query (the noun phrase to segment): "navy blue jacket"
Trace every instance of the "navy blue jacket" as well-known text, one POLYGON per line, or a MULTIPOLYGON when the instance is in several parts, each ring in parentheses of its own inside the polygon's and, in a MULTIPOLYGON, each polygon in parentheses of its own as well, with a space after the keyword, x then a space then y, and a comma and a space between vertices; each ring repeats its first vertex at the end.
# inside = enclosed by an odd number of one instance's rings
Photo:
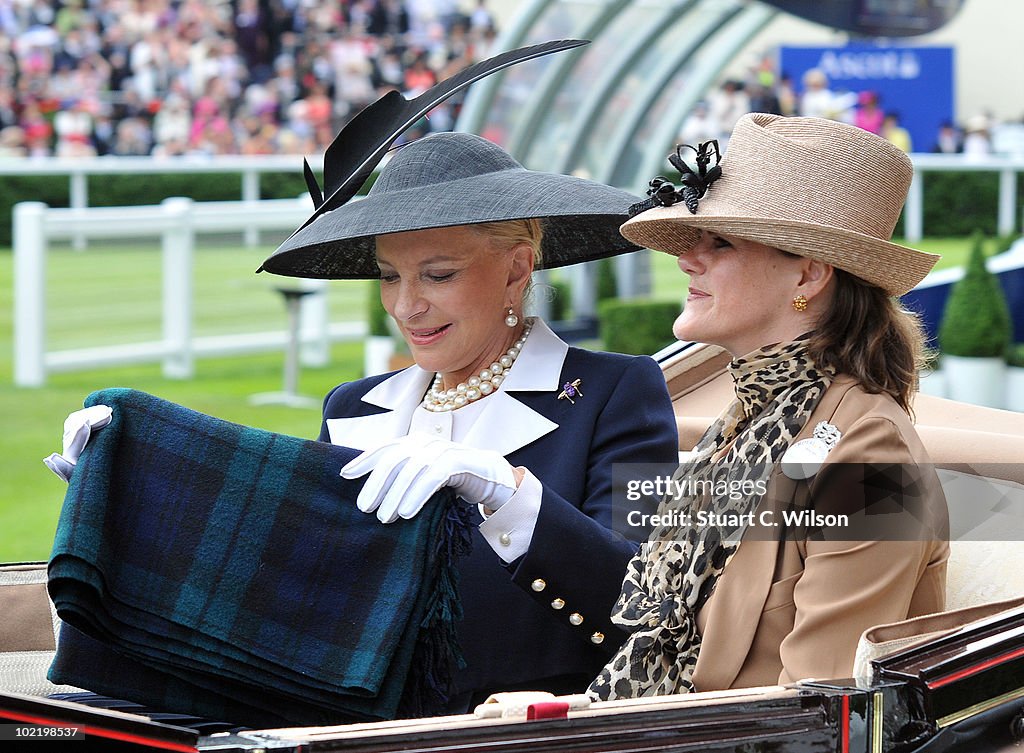
MULTIPOLYGON (((527 353, 533 339, 539 348, 550 331, 541 324, 547 335, 532 334, 501 391, 487 398, 494 408, 479 417, 511 465, 527 467, 544 485, 540 511, 528 553, 506 566, 475 529, 473 552, 462 562, 460 588, 465 613, 459 636, 467 664, 456 680, 461 699, 453 709, 482 701, 489 692, 518 689, 582 692, 625 637, 608 619, 628 563, 638 545, 612 530, 612 465, 622 463, 678 463, 678 443, 675 419, 662 372, 651 359, 562 347, 562 354, 530 362, 527 353), (563 385, 579 378, 582 395, 573 403, 557 397, 563 385), (529 441, 531 421, 544 434, 508 452, 507 435, 529 441), (569 620, 574 613, 583 619, 577 626, 569 620), (551 607, 556 598, 565 603, 559 610, 551 607)), ((383 433, 399 436, 408 430, 408 416, 422 396, 432 375, 415 367, 401 372, 371 377, 336 387, 326 398, 320 440, 363 447, 383 437, 366 438, 366 430, 385 425, 383 433), (387 389, 387 381, 404 379, 409 384, 376 405, 362 398, 387 389), (406 395, 388 408, 380 407, 405 389, 406 395), (332 420, 371 416, 376 418, 348 422, 332 420)))

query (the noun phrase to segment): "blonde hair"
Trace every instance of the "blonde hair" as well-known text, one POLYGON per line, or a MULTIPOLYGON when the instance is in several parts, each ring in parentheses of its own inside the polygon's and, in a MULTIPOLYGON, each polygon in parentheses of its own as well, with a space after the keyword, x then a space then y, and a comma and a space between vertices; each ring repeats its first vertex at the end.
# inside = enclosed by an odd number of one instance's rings
POLYGON ((532 248, 535 266, 539 266, 542 260, 541 246, 544 233, 539 219, 525 219, 473 224, 468 226, 475 231, 486 237, 496 246, 502 250, 506 250, 520 243, 526 243, 532 248))

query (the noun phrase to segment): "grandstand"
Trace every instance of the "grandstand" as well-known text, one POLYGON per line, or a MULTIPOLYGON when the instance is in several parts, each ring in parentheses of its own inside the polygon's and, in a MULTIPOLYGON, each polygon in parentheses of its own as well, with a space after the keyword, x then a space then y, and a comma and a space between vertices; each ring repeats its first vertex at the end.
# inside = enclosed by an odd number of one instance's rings
MULTIPOLYGON (((494 19, 483 3, 464 8, 457 2, 351 2, 315 3, 278 0, 63 0, 30 2, 0 1, 0 156, 50 156, 316 153, 323 150, 346 119, 391 87, 411 94, 487 55, 495 39, 494 19)), ((449 130, 459 106, 456 100, 421 126, 419 130, 449 130)))

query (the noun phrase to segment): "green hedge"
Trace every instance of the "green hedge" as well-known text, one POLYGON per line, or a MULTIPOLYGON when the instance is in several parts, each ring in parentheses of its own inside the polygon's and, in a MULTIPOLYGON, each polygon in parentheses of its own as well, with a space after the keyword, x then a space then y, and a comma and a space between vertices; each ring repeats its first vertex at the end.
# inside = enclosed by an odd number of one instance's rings
POLYGON ((613 258, 602 258, 598 262, 596 289, 596 299, 598 302, 616 298, 618 294, 617 274, 615 268, 615 263, 613 258))
POLYGON ((638 355, 655 353, 673 341, 672 326, 680 311, 680 304, 669 301, 655 301, 643 299, 629 300, 610 299, 599 303, 599 330, 605 349, 614 352, 638 355))
POLYGON ((968 236, 977 229, 989 237, 997 233, 999 174, 992 172, 928 172, 923 174, 924 188, 924 203, 923 226, 927 235, 939 237, 968 236))
POLYGON ((15 204, 25 201, 40 201, 52 207, 69 207, 69 178, 65 176, 5 176, 0 182, 0 247, 11 247, 12 240, 13 208, 15 204))
MULTIPOLYGON (((90 176, 88 180, 89 206, 127 206, 159 204, 163 199, 176 196, 189 197, 197 201, 228 201, 241 199, 241 173, 188 174, 154 174, 106 175, 90 176)), ((12 215, 14 204, 25 201, 40 201, 55 209, 69 207, 69 177, 61 175, 52 176, 7 176, 0 183, 0 247, 9 247, 12 243, 12 215)), ((307 191, 301 174, 297 173, 262 173, 260 181, 262 198, 293 198, 307 191)))

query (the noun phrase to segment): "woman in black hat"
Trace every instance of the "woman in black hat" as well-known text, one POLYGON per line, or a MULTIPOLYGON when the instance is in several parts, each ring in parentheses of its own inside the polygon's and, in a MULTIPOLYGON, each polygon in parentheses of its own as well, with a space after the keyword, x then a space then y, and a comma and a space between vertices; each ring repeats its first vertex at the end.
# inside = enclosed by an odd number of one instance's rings
MULTIPOLYGON (((263 263, 266 271, 299 277, 380 279, 382 300, 409 346, 417 364, 404 370, 339 385, 325 399, 320 440, 365 451, 340 472, 349 478, 367 477, 356 504, 385 523, 415 516, 437 489, 448 485, 471 507, 474 547, 460 562, 460 590, 464 616, 457 629, 465 666, 454 679, 455 691, 446 712, 463 713, 495 691, 522 689, 581 693, 625 635, 608 620, 626 568, 638 545, 613 530, 612 474, 615 464, 678 462, 678 440, 673 410, 661 370, 650 358, 588 351, 568 346, 541 321, 523 313, 532 271, 636 250, 618 231, 635 196, 583 179, 526 170, 492 142, 465 133, 438 133, 406 145, 389 161, 366 198, 318 213, 263 263)), ((96 406, 73 414, 85 428, 70 453, 77 456, 90 431, 109 420, 110 410, 96 406)), ((54 455, 47 462, 70 475, 74 458, 54 455)))
MULTIPOLYGON (((364 200, 349 201, 397 136, 444 98, 493 71, 520 61, 582 44, 579 40, 563 40, 507 52, 466 70, 410 101, 391 91, 348 123, 324 156, 325 197, 306 170, 317 211, 263 264, 264 271, 291 276, 331 279, 381 279, 382 300, 411 348, 416 366, 338 386, 326 397, 320 439, 366 451, 341 471, 347 477, 368 477, 356 504, 385 523, 414 516, 437 489, 448 485, 468 504, 477 523, 472 553, 460 561, 463 612, 458 634, 467 665, 458 675, 448 711, 463 712, 495 690, 524 689, 581 693, 624 636, 608 619, 635 544, 612 530, 612 473, 615 463, 675 463, 678 455, 675 418, 661 371, 651 359, 570 348, 541 321, 524 315, 524 302, 533 270, 594 260, 638 249, 617 232, 635 198, 625 192, 578 178, 526 170, 496 145, 467 133, 438 133, 408 144, 392 158, 364 200)), ((110 411, 96 406, 73 414, 65 425, 65 452, 46 459, 51 468, 67 479, 90 432, 110 421, 110 411)))
POLYGON ((526 170, 496 145, 468 133, 439 133, 404 146, 387 165, 366 198, 323 213, 297 232, 263 265, 267 271, 304 277, 380 278, 382 301, 408 344, 417 364, 407 369, 338 386, 325 401, 320 439, 366 451, 341 472, 352 479, 369 473, 357 505, 386 523, 414 516, 437 489, 448 485, 470 506, 477 523, 473 552, 462 562, 460 586, 465 615, 460 625, 460 642, 466 661, 449 711, 464 712, 496 690, 517 689, 581 692, 623 636, 608 620, 627 563, 637 546, 612 530, 612 469, 618 463, 677 462, 677 432, 664 378, 652 359, 586 351, 568 346, 541 321, 523 314, 532 271, 594 259, 636 249, 617 232, 634 198, 625 192, 581 179, 526 170))

